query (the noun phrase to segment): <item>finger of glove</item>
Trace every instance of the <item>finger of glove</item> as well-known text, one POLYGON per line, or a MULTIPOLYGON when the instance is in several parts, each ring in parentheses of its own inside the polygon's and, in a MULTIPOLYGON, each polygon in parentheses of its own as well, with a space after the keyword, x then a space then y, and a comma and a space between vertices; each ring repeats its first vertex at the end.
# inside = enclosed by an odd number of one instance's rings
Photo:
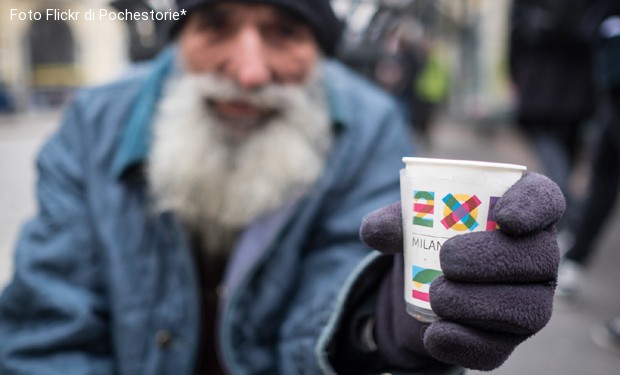
POLYGON ((555 283, 535 284, 477 284, 453 282, 442 276, 434 280, 430 288, 430 300, 433 311, 442 318, 448 320, 488 330, 516 334, 533 334, 543 328, 551 318, 555 283))
POLYGON ((501 197, 495 206, 494 212, 496 221, 502 230, 513 235, 521 235, 542 230, 557 222, 565 212, 566 206, 565 198, 559 187, 547 177, 538 173, 527 172, 501 197))
POLYGON ((498 333, 474 328, 447 321, 440 320, 431 324, 425 332, 424 337, 424 344, 431 355, 438 360, 471 369, 489 371, 501 366, 513 351, 515 347, 525 340, 529 336, 498 333))
POLYGON ((378 209, 365 216, 360 227, 360 239, 368 246, 384 253, 402 253, 403 249, 402 215, 401 210, 401 203, 399 201, 378 209))
POLYGON ((531 283, 551 281, 556 279, 560 260, 560 252, 556 237, 555 230, 545 230, 528 236, 514 237, 506 234, 498 230, 493 231, 477 232, 452 237, 442 245, 440 253, 440 263, 444 275, 450 279, 478 283, 531 283))

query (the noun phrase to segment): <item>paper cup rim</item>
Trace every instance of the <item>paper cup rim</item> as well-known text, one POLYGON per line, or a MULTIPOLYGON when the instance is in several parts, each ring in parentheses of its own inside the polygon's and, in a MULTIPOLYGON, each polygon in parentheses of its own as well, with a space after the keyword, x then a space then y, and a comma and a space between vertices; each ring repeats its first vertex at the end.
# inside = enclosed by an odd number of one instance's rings
POLYGON ((403 157, 402 160, 405 164, 421 164, 451 166, 467 166, 472 167, 511 170, 524 171, 528 170, 526 166, 522 165, 503 163, 479 161, 434 158, 412 157, 403 157))

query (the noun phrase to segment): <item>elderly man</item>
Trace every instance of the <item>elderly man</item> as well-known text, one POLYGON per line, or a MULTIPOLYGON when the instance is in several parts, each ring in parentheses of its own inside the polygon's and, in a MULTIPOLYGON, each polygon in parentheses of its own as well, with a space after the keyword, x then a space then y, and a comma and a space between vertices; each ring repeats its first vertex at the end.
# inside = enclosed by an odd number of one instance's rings
MULTIPOLYGON (((38 190, 39 214, 24 227, 16 252, 15 276, 0 298, 0 374, 355 374, 397 371, 404 373, 460 373, 463 367, 490 369, 500 366, 516 345, 543 327, 549 319, 558 259, 553 223, 562 215, 563 201, 557 187, 540 175, 527 174, 498 201, 496 216, 502 230, 460 236, 448 244, 473 260, 467 271, 439 278, 431 290, 432 304, 442 319, 425 325, 406 315, 403 299, 400 206, 388 204, 399 198, 400 157, 412 153, 405 127, 389 98, 327 57, 333 53, 340 28, 327 0, 277 0, 231 1, 188 0, 178 2, 190 13, 174 28, 177 42, 157 59, 148 73, 80 93, 68 109, 62 126, 40 152, 38 190), (372 211, 360 229, 365 242, 386 254, 372 251, 357 238, 363 216, 372 211), (477 261, 477 253, 494 254, 482 261, 477 261)), ((458 268, 459 261, 447 257, 441 261, 458 268)))

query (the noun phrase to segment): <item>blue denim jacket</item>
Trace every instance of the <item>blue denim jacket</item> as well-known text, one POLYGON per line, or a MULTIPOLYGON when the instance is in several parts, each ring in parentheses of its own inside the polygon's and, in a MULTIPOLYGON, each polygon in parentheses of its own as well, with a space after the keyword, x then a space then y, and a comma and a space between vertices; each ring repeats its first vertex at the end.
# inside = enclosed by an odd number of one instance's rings
MULTIPOLYGON (((0 374, 130 374, 191 374, 197 356, 199 313, 197 280, 185 230, 171 213, 156 214, 150 209, 144 175, 139 171, 148 154, 151 116, 159 98, 160 89, 171 67, 174 51, 169 51, 157 60, 148 74, 128 77, 116 83, 80 92, 67 110, 62 125, 41 150, 37 162, 38 174, 37 193, 39 212, 23 229, 16 250, 14 277, 0 298, 0 374)), ((326 80, 336 136, 323 176, 306 196, 251 224, 243 234, 228 266, 225 278, 227 292, 221 304, 219 348, 230 374, 313 374, 333 372, 325 350, 338 327, 339 315, 355 276, 376 256, 358 240, 358 227, 364 214, 399 198, 399 172, 402 157, 413 152, 405 125, 388 97, 335 62, 325 62, 326 80)))

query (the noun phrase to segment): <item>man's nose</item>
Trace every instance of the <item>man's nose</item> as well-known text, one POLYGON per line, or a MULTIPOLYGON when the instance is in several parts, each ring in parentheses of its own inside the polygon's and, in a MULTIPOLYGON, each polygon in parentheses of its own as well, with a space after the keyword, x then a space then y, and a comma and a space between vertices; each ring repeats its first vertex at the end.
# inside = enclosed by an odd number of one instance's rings
POLYGON ((271 82, 273 78, 273 74, 267 60, 267 50, 259 30, 251 27, 241 29, 235 39, 231 55, 231 59, 228 65, 228 69, 225 73, 241 87, 245 89, 255 89, 271 82))

